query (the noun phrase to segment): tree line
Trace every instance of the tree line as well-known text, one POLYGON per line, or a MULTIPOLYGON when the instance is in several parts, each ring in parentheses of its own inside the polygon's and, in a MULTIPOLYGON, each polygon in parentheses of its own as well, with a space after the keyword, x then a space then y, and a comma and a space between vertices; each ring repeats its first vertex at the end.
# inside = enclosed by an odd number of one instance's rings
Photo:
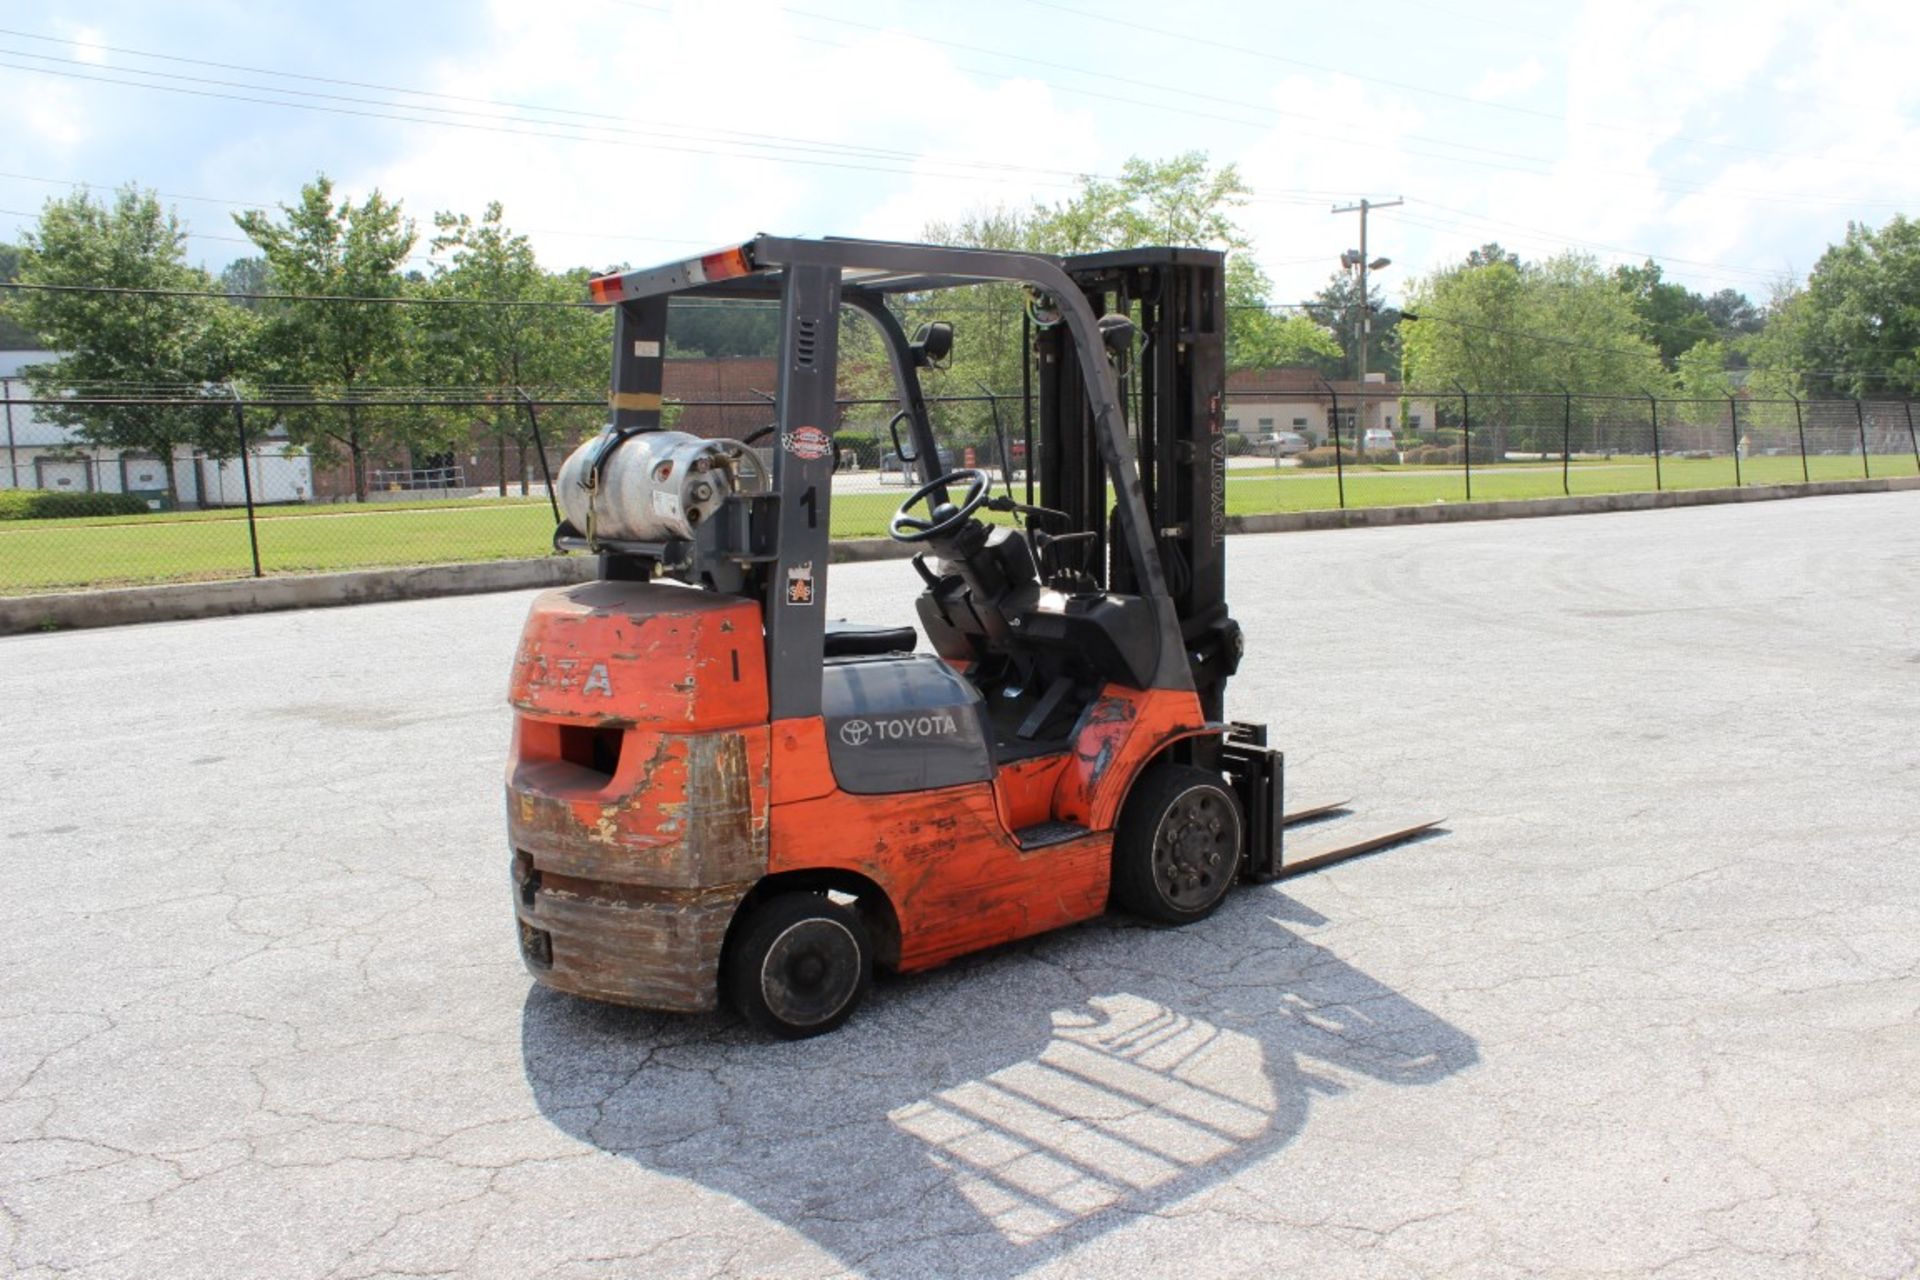
MULTIPOLYGON (((476 215, 438 211, 427 234, 378 190, 354 203, 322 174, 276 211, 248 210, 233 217, 256 251, 215 275, 187 262, 187 229, 155 193, 131 185, 104 199, 84 190, 48 202, 19 246, 0 245, 0 277, 43 288, 7 291, 0 309, 0 342, 60 352, 29 373, 35 391, 188 402, 60 406, 47 412, 96 444, 169 456, 181 445, 230 452, 230 394, 293 388, 322 403, 276 410, 292 444, 352 465, 356 495, 365 496, 369 463, 404 452, 420 461, 485 434, 504 455, 528 445, 523 388, 594 398, 605 383, 611 321, 582 303, 588 278, 624 264, 547 271, 495 202, 476 215), (459 389, 482 406, 393 406, 393 388, 459 389)), ((1880 229, 1852 223, 1801 283, 1782 282, 1762 306, 1732 288, 1704 296, 1666 279, 1657 262, 1611 269, 1575 251, 1529 261, 1493 242, 1414 281, 1398 311, 1342 269, 1305 305, 1276 302, 1239 213, 1252 194, 1235 168, 1193 151, 1162 160, 1130 159, 1115 178, 1085 177, 1065 200, 983 209, 923 229, 929 242, 1060 254, 1174 243, 1227 251, 1228 363, 1235 369, 1305 364, 1330 377, 1352 373, 1364 330, 1369 364, 1423 388, 1723 399, 1740 387, 1762 396, 1909 397, 1920 391, 1920 224, 1898 214, 1880 229)), ((965 295, 897 299, 905 320, 952 318, 960 335, 952 362, 931 377, 930 392, 958 396, 1019 387, 1023 290, 986 285, 965 295)), ((675 308, 669 355, 767 355, 777 339, 776 308, 731 304, 675 308)), ((866 325, 850 320, 843 337, 848 394, 886 396, 885 364, 866 325)), ((987 409, 956 404, 962 434, 981 434, 987 409)))
POLYGON ((423 234, 399 205, 376 191, 358 202, 338 198, 323 174, 275 213, 249 209, 233 219, 258 251, 215 275, 187 262, 187 229, 153 192, 130 186, 103 200, 84 190, 48 202, 14 254, 14 276, 37 289, 9 291, 5 318, 57 357, 30 367, 29 382, 37 394, 149 403, 75 404, 42 411, 94 443, 169 457, 182 446, 232 453, 230 402, 234 392, 322 402, 274 410, 290 441, 325 461, 350 462, 356 496, 365 498, 369 464, 405 451, 416 457, 445 453, 483 429, 501 450, 523 446, 524 414, 517 388, 563 388, 574 394, 604 384, 610 325, 605 317, 581 306, 489 306, 484 301, 580 303, 592 270, 543 271, 527 238, 510 230, 497 203, 479 215, 436 213, 427 242, 437 256, 424 271, 411 264, 423 234), (485 407, 383 406, 366 402, 394 387, 458 388, 485 407))

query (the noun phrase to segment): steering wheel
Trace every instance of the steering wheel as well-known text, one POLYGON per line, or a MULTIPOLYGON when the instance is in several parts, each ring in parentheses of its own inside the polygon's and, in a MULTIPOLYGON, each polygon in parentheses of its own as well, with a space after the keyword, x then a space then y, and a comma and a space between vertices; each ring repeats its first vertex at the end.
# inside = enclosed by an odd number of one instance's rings
POLYGON ((955 533, 986 503, 991 493, 992 477, 984 470, 962 469, 940 476, 919 488, 905 498, 890 522, 889 531, 892 538, 905 543, 923 542, 955 533), (908 514, 916 505, 927 501, 937 492, 962 483, 966 485, 965 497, 957 507, 950 501, 944 501, 930 510, 930 519, 921 519, 908 514))

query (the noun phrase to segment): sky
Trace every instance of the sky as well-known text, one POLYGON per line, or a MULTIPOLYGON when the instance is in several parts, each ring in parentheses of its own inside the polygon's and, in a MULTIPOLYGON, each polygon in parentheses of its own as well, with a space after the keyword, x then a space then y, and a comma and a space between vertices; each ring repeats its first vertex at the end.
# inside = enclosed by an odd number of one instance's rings
POLYGON ((134 182, 161 192, 192 228, 191 258, 214 269, 249 251, 230 214, 289 201, 322 171, 355 198, 376 187, 401 202, 420 227, 419 266, 428 267, 434 211, 477 213, 496 199, 550 267, 644 265, 766 233, 920 239, 928 223, 1070 197, 1079 174, 1114 175, 1129 156, 1160 158, 1195 149, 1236 165, 1254 194, 1238 214, 1280 303, 1312 296, 1359 240, 1358 217, 1335 205, 1405 200, 1370 217, 1368 254, 1393 260, 1374 279, 1395 300, 1407 283, 1494 239, 1530 258, 1574 248, 1608 263, 1658 260, 1670 278, 1705 293, 1731 286, 1762 302, 1782 280, 1803 276, 1852 220, 1876 225, 1920 207, 1920 7, 1909 0, 1742 0, 1561 2, 1376 0, 1368 5, 1121 0, 987 0, 947 5, 841 0, 332 0, 326 5, 227 0, 0 0, 0 240, 16 240, 48 197, 134 182))

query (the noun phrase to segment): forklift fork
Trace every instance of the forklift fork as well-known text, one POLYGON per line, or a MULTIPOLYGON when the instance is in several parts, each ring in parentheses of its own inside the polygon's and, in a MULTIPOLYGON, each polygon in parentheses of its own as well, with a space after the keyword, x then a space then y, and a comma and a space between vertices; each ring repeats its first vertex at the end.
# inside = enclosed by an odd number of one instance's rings
POLYGON ((1289 852, 1284 847, 1288 828, 1348 812, 1345 801, 1325 802, 1290 811, 1284 805, 1284 753, 1267 746, 1267 726, 1233 721, 1223 743, 1222 766, 1234 788, 1246 820, 1246 846, 1241 875, 1250 882, 1263 883, 1314 871, 1345 860, 1402 843, 1437 828, 1444 818, 1400 820, 1360 827, 1358 832, 1344 826, 1334 826, 1318 841, 1310 837, 1289 852))

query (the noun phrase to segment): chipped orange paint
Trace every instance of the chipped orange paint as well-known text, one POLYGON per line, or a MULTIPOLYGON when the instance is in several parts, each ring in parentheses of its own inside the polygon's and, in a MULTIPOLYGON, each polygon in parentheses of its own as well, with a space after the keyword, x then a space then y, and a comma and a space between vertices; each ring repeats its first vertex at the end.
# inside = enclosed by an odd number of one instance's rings
POLYGON ((1053 801, 1058 818, 1101 830, 1114 825, 1120 806, 1140 769, 1164 748, 1182 739, 1211 731, 1194 693, 1162 690, 1135 690, 1109 684, 1089 709, 1067 768, 1062 771, 1053 801))
POLYGON ((838 791, 816 799, 775 806, 772 814, 769 871, 841 868, 855 871, 878 884, 887 894, 900 925, 900 970, 926 969, 965 953, 1097 916, 1104 910, 1108 888, 1111 833, 1099 833, 1035 850, 1022 850, 1001 824, 990 783, 975 784, 892 795, 858 796, 838 791))
POLYGON ((569 721, 642 724, 696 731, 767 723, 767 690, 759 611, 756 603, 688 587, 609 581, 598 581, 541 594, 533 605, 516 654, 510 688, 510 703, 522 712, 569 721))

